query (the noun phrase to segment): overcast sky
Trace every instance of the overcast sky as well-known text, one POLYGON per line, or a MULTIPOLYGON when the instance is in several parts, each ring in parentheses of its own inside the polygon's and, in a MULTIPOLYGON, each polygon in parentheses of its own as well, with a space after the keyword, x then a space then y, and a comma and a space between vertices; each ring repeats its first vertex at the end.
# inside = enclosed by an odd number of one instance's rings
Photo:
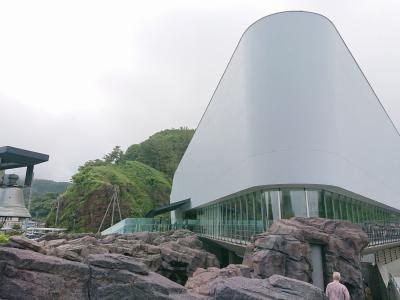
POLYGON ((396 126, 400 128, 400 89, 399 84, 400 54, 400 1, 301 1, 247 1, 81 1, 0 1, 0 146, 9 145, 50 154, 50 161, 36 167, 35 177, 67 181, 85 161, 101 157, 115 145, 128 146, 142 141, 159 130, 181 126, 196 127, 227 64, 244 30, 252 23, 265 15, 286 10, 303 10, 322 13, 333 21, 367 77, 396 126))

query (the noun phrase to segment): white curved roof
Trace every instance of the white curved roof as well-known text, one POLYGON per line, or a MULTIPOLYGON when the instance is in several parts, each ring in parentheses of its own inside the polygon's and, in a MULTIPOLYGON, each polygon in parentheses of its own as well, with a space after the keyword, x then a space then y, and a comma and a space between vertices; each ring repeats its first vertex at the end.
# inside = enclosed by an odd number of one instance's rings
POLYGON ((175 174, 170 202, 191 198, 192 208, 252 187, 286 185, 325 185, 339 188, 399 209, 400 179, 400 136, 333 24, 321 15, 303 12, 286 12, 272 15, 259 20, 247 29, 240 41, 187 150, 175 174))

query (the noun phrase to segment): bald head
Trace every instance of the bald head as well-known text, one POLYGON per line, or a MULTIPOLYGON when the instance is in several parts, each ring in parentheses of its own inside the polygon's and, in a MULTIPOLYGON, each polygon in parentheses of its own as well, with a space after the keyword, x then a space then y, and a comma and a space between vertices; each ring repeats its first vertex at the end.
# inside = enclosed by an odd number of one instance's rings
POLYGON ((340 280, 341 276, 339 272, 333 272, 333 280, 341 281, 340 280))

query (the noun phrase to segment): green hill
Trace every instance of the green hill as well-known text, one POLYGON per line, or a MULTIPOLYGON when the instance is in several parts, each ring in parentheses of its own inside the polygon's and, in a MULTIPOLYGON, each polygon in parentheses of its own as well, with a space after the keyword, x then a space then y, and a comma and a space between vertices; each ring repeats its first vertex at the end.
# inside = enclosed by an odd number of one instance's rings
POLYGON ((55 206, 56 200, 59 195, 60 194, 56 193, 48 192, 50 193, 38 194, 32 194, 30 210, 31 215, 33 220, 38 221, 45 222, 50 212, 53 208, 55 206))
POLYGON ((67 188, 70 184, 69 182, 57 182, 52 180, 40 179, 34 179, 32 185, 32 194, 35 195, 42 195, 48 193, 61 193, 65 192, 67 188))
MULTIPOLYGON (((62 195, 57 200, 49 194, 44 199, 43 206, 47 209, 49 205, 53 207, 47 219, 47 225, 52 226, 65 227, 72 231, 82 232, 97 231, 111 198, 113 191, 113 186, 118 186, 120 193, 120 204, 123 219, 129 217, 142 217, 150 210, 169 202, 172 177, 195 131, 185 128, 164 130, 153 135, 143 142, 129 147, 124 154, 118 145, 102 159, 97 159, 86 162, 72 178, 72 183, 62 195), (58 206, 58 222, 56 223, 57 204, 58 206)), ((111 215, 109 212, 102 229, 110 227, 111 215)), ((46 213, 43 207, 39 207, 39 216, 46 213)))
POLYGON ((129 147, 123 157, 124 160, 129 160, 138 161, 148 165, 166 174, 170 178, 172 179, 173 175, 195 131, 193 129, 183 128, 178 129, 169 129, 158 132, 151 136, 145 141, 139 144, 135 144, 129 147))
MULTIPOLYGON (((116 164, 107 164, 99 162, 96 164, 91 164, 81 167, 79 172, 72 177, 72 184, 60 198, 59 209, 59 221, 57 226, 65 227, 71 230, 80 232, 97 231, 111 198, 113 190, 113 185, 117 185, 120 190, 120 205, 123 219, 129 217, 143 217, 145 213, 155 207, 169 202, 169 196, 171 188, 171 183, 168 177, 162 173, 142 163, 135 161, 126 161, 116 164)), ((55 225, 56 211, 55 207, 50 214, 47 221, 48 225, 55 225)), ((105 221, 103 228, 104 229, 110 226, 111 214, 109 213, 105 221)))

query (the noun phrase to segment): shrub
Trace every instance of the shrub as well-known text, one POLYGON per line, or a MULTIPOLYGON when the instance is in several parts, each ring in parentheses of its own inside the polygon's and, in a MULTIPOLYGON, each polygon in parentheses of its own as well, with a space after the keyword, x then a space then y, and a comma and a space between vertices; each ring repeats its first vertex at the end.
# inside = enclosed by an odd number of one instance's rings
POLYGON ((12 227, 13 230, 20 230, 21 229, 21 225, 19 224, 13 224, 12 227))
POLYGON ((0 244, 3 243, 8 243, 9 241, 9 239, 7 235, 0 233, 0 244))

